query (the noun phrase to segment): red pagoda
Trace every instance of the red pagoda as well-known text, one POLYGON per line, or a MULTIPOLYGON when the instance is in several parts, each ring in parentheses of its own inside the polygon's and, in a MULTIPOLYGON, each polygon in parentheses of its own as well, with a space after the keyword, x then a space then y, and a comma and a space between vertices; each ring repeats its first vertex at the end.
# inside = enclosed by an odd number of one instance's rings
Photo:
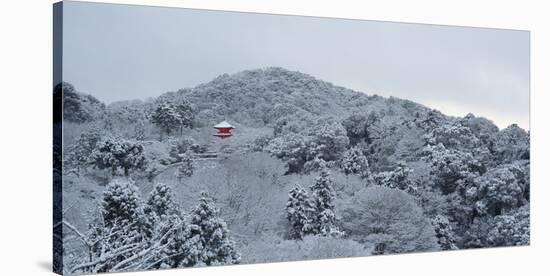
POLYGON ((227 138, 231 136, 233 136, 232 135, 231 131, 235 128, 226 121, 224 121, 220 123, 214 126, 214 127, 217 131, 218 132, 213 135, 223 139, 227 138))

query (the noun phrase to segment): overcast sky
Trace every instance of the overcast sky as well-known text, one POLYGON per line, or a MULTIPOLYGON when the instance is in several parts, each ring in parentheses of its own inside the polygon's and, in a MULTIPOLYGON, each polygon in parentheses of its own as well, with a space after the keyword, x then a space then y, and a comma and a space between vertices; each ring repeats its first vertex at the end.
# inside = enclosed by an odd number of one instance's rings
POLYGON ((63 78, 76 86, 79 91, 90 94, 107 103, 120 100, 141 99, 210 81, 220 74, 273 66, 296 70, 335 84, 367 93, 409 99, 440 110, 449 115, 464 116, 469 112, 489 118, 501 128, 513 123, 529 129, 529 33, 525 31, 487 29, 305 17, 118 5, 76 2, 65 2, 64 13, 63 78))

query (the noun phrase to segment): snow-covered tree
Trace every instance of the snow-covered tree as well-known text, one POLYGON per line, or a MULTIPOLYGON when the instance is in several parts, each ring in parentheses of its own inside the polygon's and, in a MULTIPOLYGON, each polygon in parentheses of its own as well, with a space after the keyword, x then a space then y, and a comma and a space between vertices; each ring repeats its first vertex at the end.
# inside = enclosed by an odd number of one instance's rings
POLYGON ((194 171, 194 163, 192 157, 187 153, 182 155, 181 163, 178 167, 177 172, 177 178, 181 180, 185 177, 189 177, 193 175, 194 171))
POLYGON ((298 173, 302 171, 305 162, 308 161, 309 156, 308 149, 308 138, 298 134, 290 133, 290 134, 279 137, 272 139, 265 149, 270 154, 287 162, 287 173, 298 173))
POLYGON ((103 117, 105 110, 105 104, 101 102, 93 96, 82 93, 76 90, 72 84, 66 82, 62 82, 56 86, 56 92, 61 90, 62 94, 63 114, 63 120, 79 124, 90 122, 103 117))
POLYGON ((326 161, 337 161, 343 152, 345 151, 349 144, 349 140, 344 129, 340 123, 322 120, 307 131, 308 135, 313 138, 309 140, 308 147, 309 153, 308 151, 309 160, 318 157, 326 161))
MULTIPOLYGON (((151 116, 151 122, 158 126, 161 130, 163 132, 170 136, 173 130, 179 130, 181 133, 185 127, 193 127, 194 116, 194 112, 190 103, 186 100, 182 99, 176 104, 166 101, 159 103, 153 112, 151 116)), ((162 140, 162 134, 161 137, 162 140)))
POLYGON ((429 145, 424 148, 425 160, 430 164, 430 174, 433 176, 435 185, 442 193, 447 194, 454 192, 459 187, 464 187, 466 182, 470 181, 481 174, 485 171, 485 166, 474 156, 469 152, 465 152, 454 149, 448 149, 442 144, 440 143, 434 146, 429 145))
POLYGON ((493 225, 488 234, 488 242, 490 246, 506 246, 529 245, 530 239, 530 217, 529 206, 527 205, 509 213, 495 217, 493 225))
POLYGON ((133 141, 126 140, 109 136, 102 139, 90 155, 90 162, 95 168, 111 170, 112 175, 115 176, 118 170, 122 169, 125 176, 128 176, 131 170, 137 170, 145 168, 146 162, 146 158, 144 154, 144 149, 142 145, 133 141))
POLYGON ((517 208, 527 203, 526 190, 529 184, 526 180, 528 169, 527 172, 520 161, 512 164, 503 165, 488 171, 488 172, 474 180, 475 186, 469 188, 468 192, 468 196, 477 199, 476 206, 478 212, 482 214, 499 215, 512 209, 517 208))
POLYGON ((345 154, 341 163, 341 169, 346 175, 351 174, 358 174, 362 178, 368 178, 371 174, 369 167, 368 161, 366 157, 361 150, 357 147, 353 147, 348 150, 345 154))
POLYGON ((162 141, 162 133, 167 133, 165 134, 170 135, 174 129, 179 129, 181 125, 181 118, 179 113, 174 105, 168 102, 164 102, 159 104, 154 111, 151 116, 151 122, 161 129, 161 135, 160 137, 162 141))
POLYGON ((100 216, 95 223, 91 225, 86 240, 89 247, 89 259, 91 263, 87 268, 90 272, 106 272, 115 269, 120 262, 122 262, 143 248, 152 234, 152 228, 144 216, 142 203, 139 192, 133 181, 129 179, 114 179, 107 186, 102 195, 99 212, 100 216))
POLYGON ((495 140, 494 149, 496 158, 498 163, 506 163, 518 160, 524 159, 528 160, 530 156, 530 137, 528 133, 515 124, 513 124, 495 134, 495 140))
POLYGON ((334 163, 332 162, 327 162, 318 156, 304 163, 303 168, 303 173, 309 173, 322 170, 332 165, 334 163))
POLYGON ((142 203, 139 191, 133 180, 118 178, 111 181, 103 192, 101 203, 101 216, 106 226, 110 226, 118 222, 127 222, 132 223, 140 220, 141 216, 143 215, 142 211, 142 203))
POLYGON ((355 145, 361 142, 365 142, 369 145, 374 139, 379 138, 380 132, 380 128, 378 124, 380 120, 379 116, 376 113, 372 112, 367 115, 356 113, 351 115, 341 122, 345 129, 350 141, 350 144, 355 145))
POLYGON ((373 246, 373 254, 388 254, 397 253, 431 251, 439 249, 434 230, 429 220, 425 217, 412 196, 400 190, 376 186, 359 191, 353 198, 349 208, 345 210, 343 217, 344 230, 354 239, 373 246))
POLYGON ((181 98, 175 106, 175 110, 179 116, 179 120, 180 132, 181 133, 185 127, 191 128, 193 127, 193 123, 195 118, 194 111, 189 101, 182 99, 181 98))
POLYGON ((264 150, 288 163, 288 173, 298 173, 307 172, 319 169, 316 159, 322 160, 326 162, 334 162, 339 160, 341 156, 349 145, 349 140, 342 125, 329 119, 325 119, 312 123, 312 125, 305 126, 297 130, 299 133, 290 132, 290 133, 276 137, 270 141, 264 150))
POLYGON ((181 162, 182 159, 184 155, 192 151, 193 147, 196 143, 194 139, 186 137, 177 141, 170 141, 172 144, 170 150, 169 155, 171 159, 170 162, 173 163, 181 162))
POLYGON ((525 205, 504 214, 493 217, 489 215, 481 217, 476 217, 464 235, 464 248, 481 248, 488 247, 509 246, 528 245, 530 241, 530 220, 529 205, 525 205))
POLYGON ((97 128, 93 127, 88 130, 82 133, 72 145, 70 145, 66 151, 64 164, 66 168, 65 172, 73 172, 78 175, 81 171, 86 169, 90 162, 90 156, 94 150, 104 134, 97 128))
POLYGON ((236 250, 234 242, 229 235, 229 231, 225 222, 219 216, 219 211, 210 197, 207 193, 203 192, 197 206, 189 213, 189 227, 188 240, 184 246, 187 253, 183 262, 184 266, 206 265, 235 264, 239 262, 240 256, 236 250))
POLYGON ((445 121, 445 116, 440 112, 434 109, 433 110, 429 110, 426 114, 421 115, 416 118, 415 121, 418 127, 425 130, 430 131, 432 130, 443 122, 445 121))
POLYGON ((373 179, 376 184, 380 186, 398 189, 405 191, 409 193, 415 193, 416 189, 409 176, 412 171, 404 162, 399 162, 394 170, 390 171, 382 172, 374 175, 373 179))
POLYGON ((451 225, 448 219, 442 215, 438 215, 431 220, 432 225, 434 228, 437 240, 442 250, 455 250, 459 248, 456 245, 456 238, 451 225))
POLYGON ((165 184, 160 183, 155 185, 153 189, 150 193, 145 203, 144 210, 145 214, 150 217, 154 219, 159 219, 165 216, 177 213, 177 206, 174 200, 174 195, 171 188, 165 184))
POLYGON ((326 168, 321 170, 321 172, 315 183, 310 188, 312 191, 312 200, 315 210, 314 227, 316 233, 325 236, 332 235, 337 236, 342 234, 336 223, 336 216, 334 210, 334 204, 333 202, 335 197, 332 180, 330 178, 330 174, 326 168))
POLYGON ((289 193, 289 197, 286 206, 286 217, 289 223, 289 237, 292 239, 302 239, 305 235, 314 234, 314 224, 313 217, 315 213, 315 209, 307 193, 300 185, 297 184, 289 193))

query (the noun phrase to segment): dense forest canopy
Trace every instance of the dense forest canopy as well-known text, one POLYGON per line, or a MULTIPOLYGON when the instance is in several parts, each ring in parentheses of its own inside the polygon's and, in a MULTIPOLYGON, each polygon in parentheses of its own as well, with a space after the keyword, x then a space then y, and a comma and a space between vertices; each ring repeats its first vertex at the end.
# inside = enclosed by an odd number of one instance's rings
POLYGON ((62 253, 66 258, 65 269, 70 272, 95 272, 307 259, 519 245, 529 245, 530 144, 528 132, 514 124, 501 130, 488 119, 469 114, 462 117, 453 117, 408 100, 371 95, 336 86, 302 73, 279 68, 267 68, 220 76, 200 86, 165 93, 154 99, 117 102, 107 105, 67 83, 60 84, 64 102, 64 142, 63 163, 65 222, 67 241, 62 253), (212 126, 225 119, 236 127, 233 137, 222 141, 213 136, 212 126))

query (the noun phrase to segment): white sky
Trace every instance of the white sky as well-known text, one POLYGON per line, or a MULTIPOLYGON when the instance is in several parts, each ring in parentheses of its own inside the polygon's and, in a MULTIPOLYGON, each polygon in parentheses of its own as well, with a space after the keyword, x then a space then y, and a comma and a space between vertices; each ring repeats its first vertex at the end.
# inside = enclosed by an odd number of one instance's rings
POLYGON ((525 31, 457 27, 275 15, 134 6, 77 2, 65 2, 64 13, 63 78, 80 90, 108 103, 120 100, 141 99, 210 81, 218 75, 271 66, 278 66, 302 72, 335 84, 367 93, 409 99, 440 110, 449 115, 464 116, 469 112, 492 120, 501 128, 516 123, 524 128, 529 129, 529 33, 525 31))

